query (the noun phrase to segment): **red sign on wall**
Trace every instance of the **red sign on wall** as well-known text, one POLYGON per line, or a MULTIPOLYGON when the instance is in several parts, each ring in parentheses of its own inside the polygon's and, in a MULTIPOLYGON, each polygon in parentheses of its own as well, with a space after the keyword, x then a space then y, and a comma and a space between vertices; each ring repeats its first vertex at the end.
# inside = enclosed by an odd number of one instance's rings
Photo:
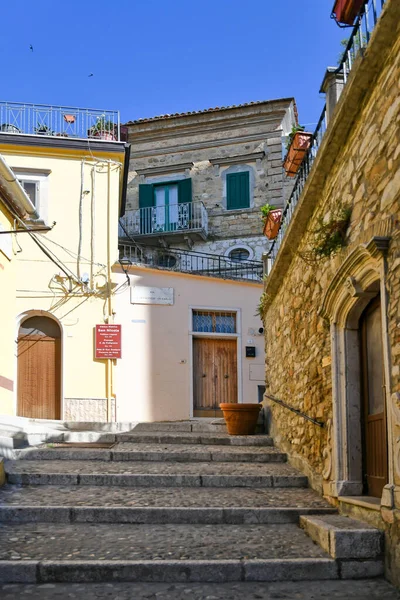
POLYGON ((120 359, 122 354, 121 347, 121 325, 111 324, 106 324, 102 325, 96 325, 95 332, 95 359, 120 359))

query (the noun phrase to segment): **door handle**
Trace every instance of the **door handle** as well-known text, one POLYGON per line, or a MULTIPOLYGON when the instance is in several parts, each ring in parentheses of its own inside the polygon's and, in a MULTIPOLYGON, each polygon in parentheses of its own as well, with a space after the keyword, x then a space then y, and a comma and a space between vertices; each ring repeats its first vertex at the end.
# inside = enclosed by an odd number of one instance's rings
POLYGON ((204 379, 206 377, 206 373, 203 373, 202 376, 204 379))
POLYGON ((226 374, 224 376, 225 379, 229 378, 229 376, 230 375, 226 374))

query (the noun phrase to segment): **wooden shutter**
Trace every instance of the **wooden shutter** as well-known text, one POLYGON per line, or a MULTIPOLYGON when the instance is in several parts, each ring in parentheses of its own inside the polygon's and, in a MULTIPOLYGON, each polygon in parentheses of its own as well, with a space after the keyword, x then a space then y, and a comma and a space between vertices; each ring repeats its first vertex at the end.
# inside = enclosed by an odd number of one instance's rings
POLYGON ((178 203, 192 203, 192 178, 187 178, 177 182, 178 186, 178 203))
POLYGON ((227 210, 246 208, 250 207, 249 178, 249 171, 244 172, 229 174, 226 176, 227 188, 227 210))

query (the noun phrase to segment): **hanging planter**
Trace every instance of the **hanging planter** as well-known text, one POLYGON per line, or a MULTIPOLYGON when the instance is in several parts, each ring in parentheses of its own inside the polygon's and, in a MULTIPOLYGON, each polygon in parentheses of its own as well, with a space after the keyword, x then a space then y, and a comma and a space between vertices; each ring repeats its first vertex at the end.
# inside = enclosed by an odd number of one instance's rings
POLYGON ((266 237, 271 240, 275 239, 278 233, 280 226, 282 218, 282 209, 274 209, 269 211, 268 215, 264 218, 264 227, 263 232, 266 237))
POLYGON ((222 403, 219 405, 223 413, 227 429, 229 435, 255 435, 259 413, 262 407, 262 404, 244 403, 222 403))
POLYGON ((304 159, 307 152, 310 147, 313 135, 312 133, 304 131, 299 127, 289 135, 289 142, 288 151, 283 164, 287 176, 294 177, 297 173, 304 159))
POLYGON ((365 4, 365 0, 336 0, 332 12, 332 16, 336 21, 338 23, 345 25, 352 26, 363 5, 365 4))

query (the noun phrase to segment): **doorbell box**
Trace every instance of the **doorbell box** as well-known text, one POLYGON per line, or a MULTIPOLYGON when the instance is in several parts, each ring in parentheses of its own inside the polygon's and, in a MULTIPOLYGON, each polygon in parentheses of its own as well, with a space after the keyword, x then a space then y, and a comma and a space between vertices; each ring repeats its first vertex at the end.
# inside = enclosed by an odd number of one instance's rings
POLYGON ((254 346, 247 346, 245 347, 246 353, 246 358, 255 358, 256 356, 256 347, 254 346))

